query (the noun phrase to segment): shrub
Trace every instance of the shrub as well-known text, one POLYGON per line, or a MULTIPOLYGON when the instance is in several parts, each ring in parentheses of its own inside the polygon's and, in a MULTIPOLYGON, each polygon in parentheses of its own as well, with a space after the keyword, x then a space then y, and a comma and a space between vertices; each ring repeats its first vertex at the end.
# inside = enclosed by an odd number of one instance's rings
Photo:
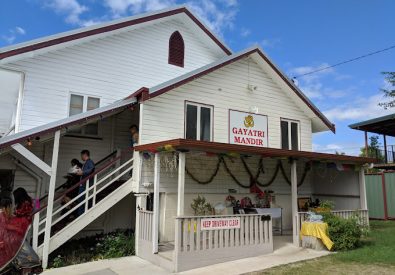
POLYGON ((349 219, 344 219, 336 216, 330 213, 326 213, 322 215, 324 216, 324 220, 328 225, 328 231, 330 239, 334 242, 333 250, 348 250, 353 249, 359 246, 362 232, 358 224, 357 219, 353 218, 349 219))
POLYGON ((135 254, 135 237, 126 235, 122 232, 118 232, 116 233, 107 235, 102 239, 102 243, 97 244, 99 254, 105 259, 110 258, 114 258, 127 256, 135 254))

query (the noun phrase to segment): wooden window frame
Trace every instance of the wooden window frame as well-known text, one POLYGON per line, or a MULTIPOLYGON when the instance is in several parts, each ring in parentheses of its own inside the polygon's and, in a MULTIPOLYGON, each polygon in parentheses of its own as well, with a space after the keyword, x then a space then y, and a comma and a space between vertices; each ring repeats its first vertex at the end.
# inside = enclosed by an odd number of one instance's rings
POLYGON ((288 148, 289 146, 288 150, 293 150, 292 147, 292 137, 291 124, 292 122, 297 124, 298 130, 297 128, 298 138, 297 143, 298 147, 297 151, 301 151, 301 124, 299 120, 292 119, 286 118, 280 118, 280 148, 283 149, 282 146, 282 138, 283 134, 281 128, 281 122, 284 121, 288 123, 288 148))
MULTIPOLYGON (((92 98, 100 100, 99 101, 99 106, 96 108, 100 108, 102 99, 100 96, 94 96, 94 95, 78 93, 74 92, 70 92, 69 94, 68 109, 68 117, 70 117, 70 113, 71 97, 74 95, 83 97, 83 104, 82 113, 83 113, 87 112, 88 104, 88 98, 92 98)), ((73 137, 85 138, 96 139, 102 139, 102 130, 100 125, 100 121, 97 121, 98 125, 98 131, 97 135, 93 135, 85 134, 85 127, 81 125, 81 133, 75 133, 71 132, 66 134, 66 136, 73 137)))
POLYGON ((210 130, 210 142, 214 141, 214 105, 207 104, 185 100, 184 107, 184 137, 186 140, 187 128, 187 106, 189 105, 196 106, 197 108, 197 123, 196 125, 197 131, 196 135, 197 139, 195 139, 201 141, 200 136, 200 125, 201 127, 200 115, 201 107, 205 107, 210 109, 211 110, 210 115, 210 121, 211 125, 210 130))

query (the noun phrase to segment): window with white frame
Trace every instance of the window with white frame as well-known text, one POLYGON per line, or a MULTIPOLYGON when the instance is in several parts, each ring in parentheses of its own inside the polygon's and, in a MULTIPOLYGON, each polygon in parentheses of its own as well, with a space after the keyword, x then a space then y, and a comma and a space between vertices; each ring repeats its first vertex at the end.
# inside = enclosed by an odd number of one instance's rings
POLYGON ((282 149, 293 150, 299 150, 299 126, 299 122, 294 120, 282 119, 281 120, 281 141, 282 149))
MULTIPOLYGON (((100 107, 100 98, 93 97, 84 95, 71 94, 70 97, 69 116, 72 116, 78 114, 95 109, 100 107)), ((68 133, 73 134, 96 137, 99 136, 99 124, 96 120, 96 122, 90 123, 82 127, 74 128, 68 130, 68 133)))
POLYGON ((186 102, 185 113, 185 138, 190 139, 206 141, 212 141, 213 117, 213 107, 208 105, 200 104, 198 103, 186 102))

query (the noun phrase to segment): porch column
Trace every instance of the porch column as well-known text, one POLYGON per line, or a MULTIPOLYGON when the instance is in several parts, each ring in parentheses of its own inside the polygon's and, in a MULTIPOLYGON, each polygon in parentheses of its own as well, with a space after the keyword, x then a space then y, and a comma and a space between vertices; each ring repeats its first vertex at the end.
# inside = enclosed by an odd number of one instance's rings
POLYGON ((362 166, 359 172, 359 178, 360 196, 360 206, 362 210, 366 210, 367 208, 367 200, 366 195, 365 178, 364 169, 362 166))
POLYGON ((297 162, 294 158, 291 162, 291 198, 292 208, 293 228, 293 243, 295 246, 299 246, 299 230, 298 226, 299 226, 298 219, 298 215, 297 194, 297 162))
POLYGON ((51 169, 51 173, 49 185, 47 204, 47 209, 45 226, 44 237, 43 251, 42 260, 42 266, 45 270, 48 264, 49 248, 52 220, 54 197, 56 182, 57 168, 58 162, 59 144, 60 134, 60 130, 55 132, 54 139, 52 159, 51 169))
POLYGON ((178 191, 177 210, 177 216, 183 216, 184 214, 184 196, 185 176, 185 153, 183 152, 179 152, 179 158, 178 177, 178 191))
POLYGON ((152 236, 153 252, 154 254, 158 253, 158 242, 159 220, 160 210, 159 203, 159 199, 160 177, 160 153, 155 153, 154 170, 154 184, 153 205, 153 211, 152 236))

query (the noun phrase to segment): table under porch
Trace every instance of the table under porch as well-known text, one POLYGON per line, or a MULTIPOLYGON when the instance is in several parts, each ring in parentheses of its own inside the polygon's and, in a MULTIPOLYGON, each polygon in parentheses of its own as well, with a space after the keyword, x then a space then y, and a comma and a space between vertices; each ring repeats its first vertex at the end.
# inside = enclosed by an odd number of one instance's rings
MULTIPOLYGON (((154 155, 153 176, 153 207, 152 212, 142 208, 137 212, 136 237, 136 254, 141 257, 175 272, 181 271, 222 262, 265 254, 273 252, 276 240, 283 242, 288 241, 296 246, 300 246, 299 229, 306 214, 298 210, 298 177, 297 166, 298 160, 330 161, 353 163, 360 165, 371 162, 371 159, 347 156, 267 148, 260 148, 211 142, 207 142, 178 139, 159 143, 137 146, 136 150, 141 152, 141 164, 143 160, 142 152, 149 152, 154 155), (273 221, 270 213, 192 216, 185 214, 184 209, 185 200, 186 154, 192 151, 200 151, 216 153, 233 152, 240 154, 258 155, 268 158, 286 158, 289 162, 290 174, 292 233, 284 236, 273 236, 273 221), (177 191, 176 214, 170 222, 174 222, 174 241, 159 243, 160 206, 161 168, 160 162, 161 154, 171 151, 177 155, 177 191), (210 219, 211 221, 227 219, 235 219, 239 221, 238 227, 208 229, 202 227, 202 219, 210 219)), ((334 213, 348 219, 358 213, 363 218, 364 223, 368 223, 368 214, 366 208, 366 200, 363 169, 357 171, 360 210, 342 210, 334 213)), ((137 205, 143 206, 144 195, 137 198, 137 205)))

